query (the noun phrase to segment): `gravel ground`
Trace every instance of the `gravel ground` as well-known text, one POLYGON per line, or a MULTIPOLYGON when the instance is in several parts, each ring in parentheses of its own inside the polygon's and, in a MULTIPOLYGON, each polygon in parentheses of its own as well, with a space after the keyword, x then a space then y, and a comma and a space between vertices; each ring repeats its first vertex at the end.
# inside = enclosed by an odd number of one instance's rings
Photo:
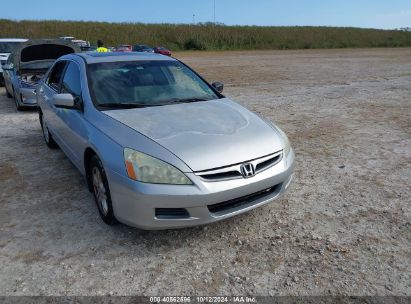
POLYGON ((284 198, 246 214, 208 226, 168 231, 143 231, 122 225, 108 227, 100 220, 91 194, 86 190, 86 182, 60 150, 49 151, 43 142, 36 111, 16 112, 12 100, 7 98, 4 88, 0 92, 0 295, 11 295, 291 295, 411 295, 411 208, 410 204, 411 144, 411 49, 390 49, 327 50, 200 53, 181 53, 176 55, 211 80, 220 80, 226 83, 226 95, 278 124, 289 136, 297 155, 296 177, 293 185, 284 198))

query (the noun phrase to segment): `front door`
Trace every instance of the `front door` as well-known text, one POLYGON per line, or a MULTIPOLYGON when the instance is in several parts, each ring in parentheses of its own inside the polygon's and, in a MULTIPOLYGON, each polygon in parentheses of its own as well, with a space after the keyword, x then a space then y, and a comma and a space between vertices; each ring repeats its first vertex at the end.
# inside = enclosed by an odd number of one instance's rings
POLYGON ((63 75, 59 93, 71 94, 74 97, 75 103, 80 107, 75 109, 55 108, 56 114, 56 121, 61 138, 64 142, 67 149, 67 154, 72 160, 75 165, 80 169, 82 163, 83 153, 87 144, 87 130, 82 109, 83 100, 82 96, 81 79, 80 70, 76 62, 69 61, 63 75))

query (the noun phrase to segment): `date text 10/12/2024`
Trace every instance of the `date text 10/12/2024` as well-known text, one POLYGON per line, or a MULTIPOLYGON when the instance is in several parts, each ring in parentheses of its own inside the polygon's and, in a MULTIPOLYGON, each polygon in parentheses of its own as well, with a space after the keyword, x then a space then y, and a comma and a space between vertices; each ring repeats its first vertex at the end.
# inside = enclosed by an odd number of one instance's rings
POLYGON ((174 296, 165 296, 161 297, 150 297, 150 302, 153 303, 257 303, 256 298, 247 296, 235 296, 231 297, 221 296, 196 296, 192 297, 188 296, 180 296, 182 297, 174 296))

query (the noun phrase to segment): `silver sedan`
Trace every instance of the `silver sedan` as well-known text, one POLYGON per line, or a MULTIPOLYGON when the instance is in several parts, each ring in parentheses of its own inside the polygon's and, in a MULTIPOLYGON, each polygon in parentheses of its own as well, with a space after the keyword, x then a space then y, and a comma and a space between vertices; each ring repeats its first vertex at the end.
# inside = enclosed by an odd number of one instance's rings
POLYGON ((286 135, 276 126, 222 95, 223 83, 216 82, 210 85, 194 71, 178 60, 157 54, 129 53, 83 53, 63 56, 51 67, 37 88, 37 100, 39 107, 39 116, 45 141, 50 148, 60 147, 77 168, 85 175, 89 190, 93 192, 101 218, 108 224, 119 222, 144 229, 165 229, 205 224, 228 218, 263 205, 281 196, 289 186, 293 178, 294 154, 286 135))
POLYGON ((4 78, 7 95, 9 98, 13 97, 17 110, 21 110, 28 107, 37 107, 35 89, 40 80, 56 59, 66 54, 80 52, 80 48, 76 45, 69 41, 54 39, 33 39, 19 44, 10 56, 7 61, 3 66, 4 72, 4 78))

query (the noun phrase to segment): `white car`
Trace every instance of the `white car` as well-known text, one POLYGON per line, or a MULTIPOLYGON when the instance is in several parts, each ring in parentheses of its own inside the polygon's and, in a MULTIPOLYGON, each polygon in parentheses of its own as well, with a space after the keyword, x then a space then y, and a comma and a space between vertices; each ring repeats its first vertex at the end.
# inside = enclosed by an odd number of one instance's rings
POLYGON ((27 39, 15 38, 3 38, 1 39, 0 40, 0 84, 2 85, 4 84, 3 73, 2 64, 3 66, 6 62, 9 56, 18 44, 22 43, 27 41, 27 39))
POLYGON ((88 41, 77 39, 75 37, 69 36, 58 37, 62 40, 70 41, 73 43, 77 45, 81 48, 81 51, 88 51, 90 48, 90 42, 88 41))

